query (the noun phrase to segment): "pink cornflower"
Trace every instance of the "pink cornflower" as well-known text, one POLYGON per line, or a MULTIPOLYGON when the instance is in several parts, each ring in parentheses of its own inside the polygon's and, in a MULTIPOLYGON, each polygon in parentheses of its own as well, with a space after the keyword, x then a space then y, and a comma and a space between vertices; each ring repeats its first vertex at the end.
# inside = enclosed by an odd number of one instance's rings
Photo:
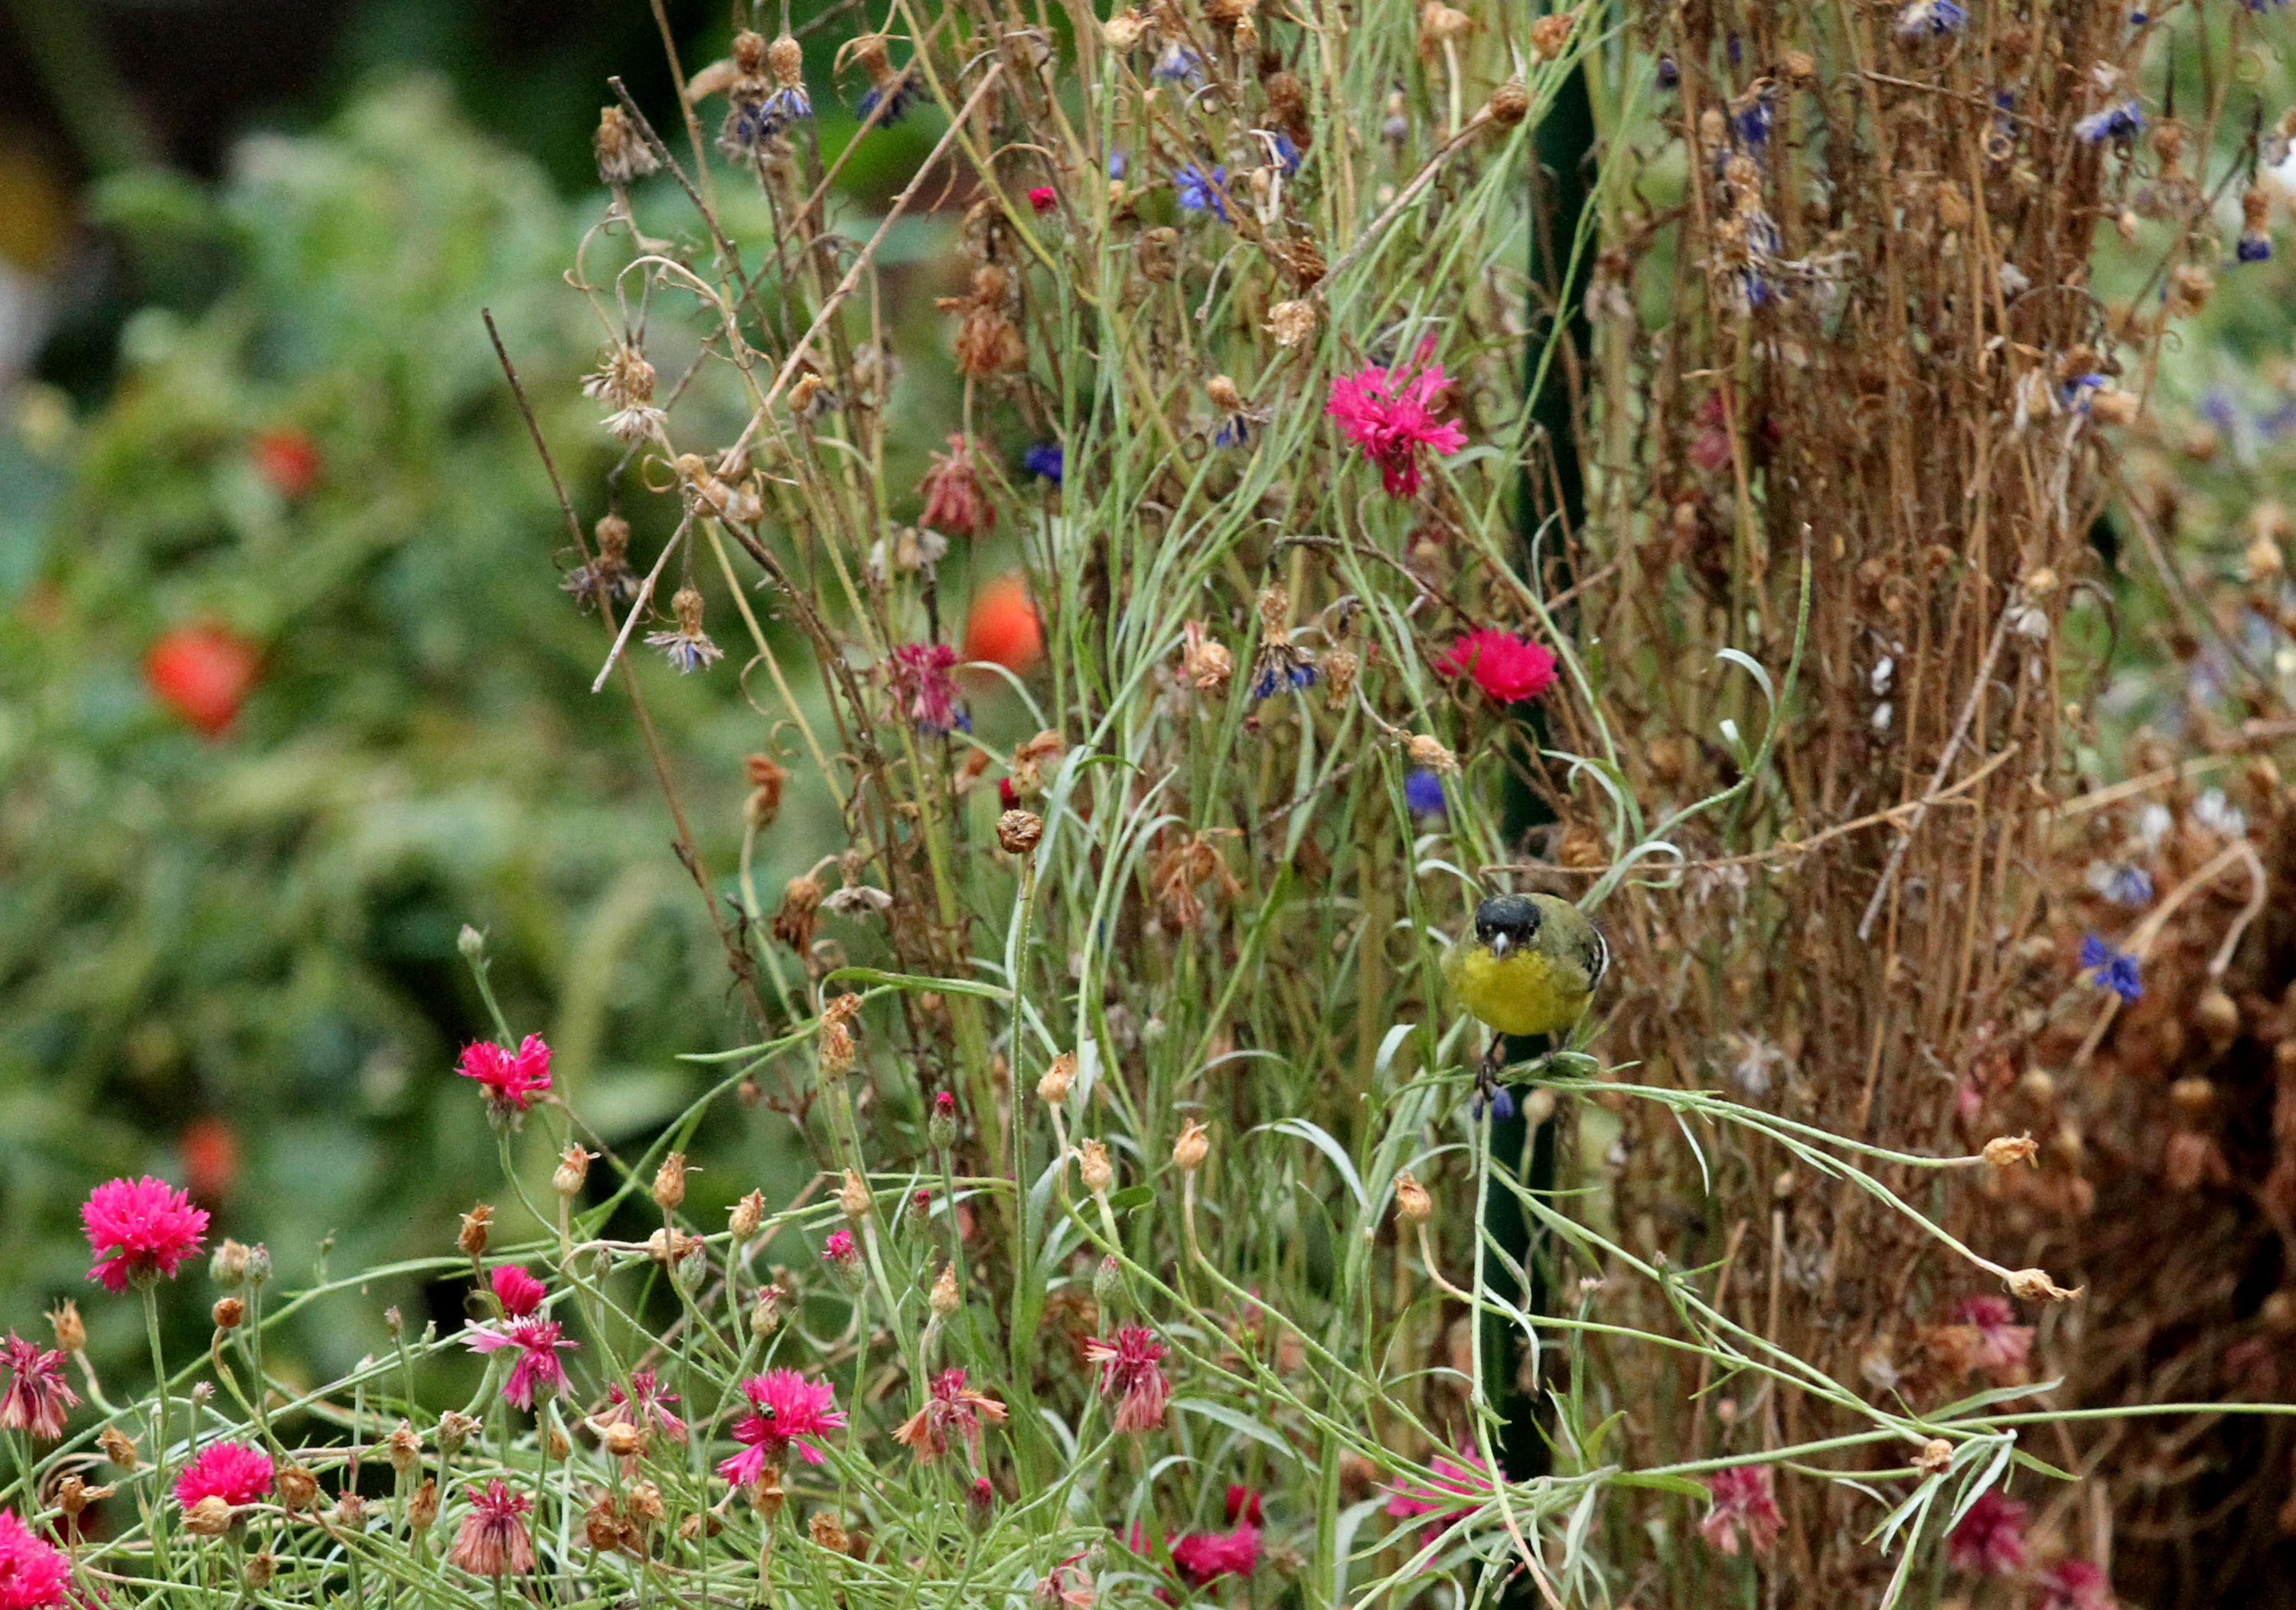
POLYGON ((832 1232, 826 1238, 822 1256, 825 1262, 840 1264, 850 1264, 857 1260, 859 1254, 855 1238, 849 1230, 840 1229, 832 1232))
POLYGON ((1555 681, 1556 660, 1553 653, 1542 645, 1499 630, 1485 628, 1462 634, 1434 664, 1434 669, 1446 676, 1468 676, 1492 699, 1505 703, 1537 697, 1555 681))
POLYGON ((1710 1508, 1698 1526, 1707 1541, 1725 1555, 1736 1555, 1742 1541, 1758 1555, 1767 1552, 1783 1526, 1783 1519, 1774 1500, 1772 1471, 1766 1466, 1737 1466, 1713 1473, 1704 1477, 1711 1497, 1710 1508))
POLYGON ((1183 1580, 1192 1588, 1200 1588, 1225 1574, 1248 1575, 1257 1567, 1261 1546, 1261 1530, 1256 1526, 1242 1524, 1228 1533, 1193 1533, 1185 1535, 1169 1545, 1173 1561, 1183 1580))
POLYGON ((2100 1566, 2085 1560, 2068 1558, 2041 1573, 2036 1582, 2040 1595, 2036 1610, 2113 1610, 2116 1603, 2107 1575, 2100 1566))
POLYGON ((1462 1447, 1456 1460, 1439 1453, 1428 1461, 1434 1476, 1430 1484, 1403 1483, 1392 1486, 1383 1513, 1401 1519, 1431 1515, 1435 1519, 1423 1532, 1423 1537, 1476 1508, 1496 1491, 1487 1466, 1474 1450, 1462 1447))
POLYGON ((925 499, 919 525, 951 536, 977 536, 989 530, 994 518, 974 465, 972 449, 966 437, 953 433, 948 438, 950 453, 931 454, 929 468, 919 487, 925 499))
POLYGON ((1441 364, 1431 366, 1414 376, 1402 364, 1388 371, 1375 364, 1332 379, 1326 412, 1340 422, 1343 433, 1381 468, 1384 490, 1393 498, 1412 496, 1421 486, 1421 449, 1446 454, 1466 445, 1465 431, 1456 422, 1438 422, 1432 412, 1448 383, 1441 364))
POLYGON ((187 1512, 205 1498, 215 1497, 234 1507, 257 1502, 271 1491, 275 1472, 274 1461, 266 1453, 247 1442, 218 1442, 205 1448, 179 1473, 173 1487, 180 1506, 187 1512))
POLYGON ((1169 1390, 1160 1363, 1165 1351, 1145 1327, 1123 1327, 1108 1339, 1087 1337, 1082 1344, 1086 1361, 1102 1366, 1101 1391, 1119 1397, 1114 1422, 1118 1431, 1136 1432, 1161 1426, 1169 1390))
POLYGON ((473 1498, 472 1508, 465 1513, 448 1556, 449 1562, 477 1575, 495 1577, 532 1570, 535 1561, 525 1516, 532 1503, 523 1492, 512 1491, 500 1479, 493 1479, 473 1498))
POLYGON ((63 1436, 66 1410, 81 1401, 64 1379, 64 1353, 60 1350, 41 1348, 37 1343, 22 1338, 12 1330, 0 1348, 0 1366, 4 1366, 10 1377, 4 1393, 0 1393, 0 1429, 23 1430, 38 1439, 53 1441, 63 1436))
POLYGON ((86 1236, 97 1260, 88 1276, 114 1294, 124 1292, 131 1282, 143 1283, 174 1276, 184 1261, 200 1252, 209 1214, 190 1204, 189 1195, 152 1176, 132 1181, 120 1177, 96 1187, 80 1210, 86 1236))
POLYGON ((834 1408, 834 1387, 827 1382, 808 1382, 794 1369, 778 1369, 742 1380, 739 1385, 754 1408, 734 1425, 734 1435, 745 1450, 720 1462, 718 1474, 739 1487, 756 1482, 769 1464, 780 1465, 792 1443, 804 1461, 818 1465, 825 1457, 812 1440, 847 1425, 845 1415, 834 1408))
POLYGON ((910 1447, 920 1460, 930 1461, 946 1452, 952 1431, 960 1435, 977 1456, 982 1434, 982 1419, 1001 1424, 1006 1418, 1005 1404, 966 1385, 967 1370, 958 1366, 942 1371, 931 1381, 926 1404, 895 1430, 896 1440, 910 1447))
POLYGON ((13 1512, 0 1510, 0 1610, 45 1610, 62 1604, 70 1575, 70 1561, 65 1555, 28 1529, 13 1512))
POLYGON ((1057 204, 1057 193, 1052 186, 1037 186, 1029 189, 1027 193, 1032 208, 1040 215, 1053 211, 1057 204))
POLYGON ((644 1368, 633 1373, 627 1393, 619 1385, 609 1388, 609 1399, 613 1407, 605 1418, 624 1421, 641 1427, 657 1430, 675 1442, 685 1443, 689 1436, 686 1423, 668 1406, 680 1402, 679 1394, 668 1391, 659 1381, 655 1370, 644 1368))
POLYGON ((547 1295, 545 1284, 521 1266, 506 1264, 496 1268, 491 1275, 491 1287, 505 1314, 512 1319, 522 1319, 535 1313, 547 1295))
POLYGON ((463 1076, 477 1080, 486 1087, 490 1104, 502 1115, 521 1114, 529 1108, 537 1096, 551 1089, 550 1049, 539 1035, 528 1034, 514 1053, 491 1041, 470 1043, 462 1050, 456 1071, 463 1076))
POLYGON ((537 1387, 551 1395, 565 1391, 566 1380, 559 1350, 578 1347, 578 1344, 563 1336, 562 1327, 557 1322, 531 1317, 493 1326, 472 1326, 466 1334, 467 1344, 474 1351, 487 1354, 509 1346, 519 1353, 502 1394, 517 1407, 531 1410, 537 1387))
POLYGON ((2022 1366, 2029 1358, 2035 1328, 2013 1324, 2016 1312, 2007 1298, 1997 1295, 1979 1295, 1963 1300, 1954 1311, 1956 1320, 1976 1331, 1976 1344, 1971 1353, 1972 1362, 1989 1372, 2022 1366))
POLYGON ((1241 1522, 1254 1526, 1262 1525, 1264 1518, 1261 1493, 1238 1483, 1230 1483, 1226 1491, 1224 1508, 1226 1521, 1232 1527, 1241 1522))
POLYGON ((957 661, 956 650, 944 643, 914 643, 895 647, 886 666, 896 707, 926 734, 939 736, 970 725, 968 717, 956 707, 957 691, 952 672, 957 661))
POLYGON ((1948 1535, 1948 1562, 1957 1571, 1984 1576, 2009 1575, 2022 1568, 2024 1559, 2023 1528, 2029 1511, 2023 1503, 2005 1497, 1996 1489, 1984 1492, 1948 1535))

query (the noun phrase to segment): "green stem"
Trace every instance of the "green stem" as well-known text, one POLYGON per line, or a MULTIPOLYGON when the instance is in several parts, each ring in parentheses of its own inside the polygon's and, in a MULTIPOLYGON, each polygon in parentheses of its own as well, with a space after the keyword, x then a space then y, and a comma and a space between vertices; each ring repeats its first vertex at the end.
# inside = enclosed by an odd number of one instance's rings
POLYGON ((167 1509, 169 1389, 160 1329, 155 1282, 148 1279, 140 1283, 147 1336, 155 1377, 156 1439, 153 1452, 152 1503, 149 1514, 154 1558, 161 1580, 172 1577, 168 1518, 167 1509))

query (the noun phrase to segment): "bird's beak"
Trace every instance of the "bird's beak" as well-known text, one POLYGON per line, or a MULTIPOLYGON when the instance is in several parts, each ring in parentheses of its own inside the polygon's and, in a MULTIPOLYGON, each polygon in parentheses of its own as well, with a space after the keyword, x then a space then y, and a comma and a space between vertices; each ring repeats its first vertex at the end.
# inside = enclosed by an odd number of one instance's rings
POLYGON ((1490 943, 1490 948, 1495 959, 1504 960, 1512 947, 1511 937, 1503 932, 1494 936, 1490 943))

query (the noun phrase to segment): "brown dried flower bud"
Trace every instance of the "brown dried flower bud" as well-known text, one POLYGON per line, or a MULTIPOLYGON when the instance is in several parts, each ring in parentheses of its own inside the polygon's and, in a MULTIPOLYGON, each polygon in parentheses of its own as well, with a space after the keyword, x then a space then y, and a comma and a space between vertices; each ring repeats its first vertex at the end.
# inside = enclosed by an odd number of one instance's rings
POLYGON ((1525 86, 1511 80, 1496 85, 1487 100, 1486 111, 1490 122, 1503 127, 1512 127, 1521 124, 1527 117, 1531 104, 1525 86))
POLYGON ((55 1496, 58 1508, 68 1517, 78 1518, 92 1503, 113 1495, 116 1489, 113 1485, 90 1486, 77 1474, 70 1474, 64 1476, 58 1484, 55 1496))
POLYGON ((212 1307, 211 1315, 214 1325, 218 1330, 227 1330, 238 1328, 245 1319, 245 1304, 236 1296, 226 1296, 217 1301, 212 1307))
POLYGON ((2030 1268, 2012 1272, 2007 1279, 2008 1288, 2014 1295, 2028 1300, 2069 1301, 2080 1295, 2085 1288, 2063 1288, 2057 1286, 2043 1269, 2030 1268))
POLYGON ((480 1204, 463 1216, 456 1245, 465 1254, 473 1258, 482 1256, 488 1246, 490 1220, 493 1210, 490 1205, 480 1204))
POLYGON ((776 1332, 781 1322, 780 1300, 783 1294, 777 1287, 769 1285, 759 1291, 750 1316, 750 1326, 752 1336, 761 1340, 767 1338, 776 1332))
POLYGON ((319 1484, 316 1473, 299 1463, 288 1465, 279 1471, 275 1480, 275 1491, 283 1506, 291 1514, 314 1508, 319 1496, 319 1484))
POLYGON ((1942 1438, 1931 1438, 1927 1441, 1913 1460, 1914 1467, 1926 1475, 1935 1475, 1947 1469, 1951 1462, 1953 1452, 1952 1443, 1942 1438))
POLYGON ((761 1191, 754 1190, 741 1198, 729 1213, 729 1231, 736 1244, 748 1242, 759 1232, 765 1214, 765 1201, 761 1191))
POLYGON ((1088 1192, 1096 1197, 1104 1196, 1114 1185, 1114 1171, 1103 1143, 1095 1138, 1081 1140, 1077 1148, 1082 1182, 1088 1192))
POLYGON ((1191 1117, 1185 1123, 1175 1143, 1172 1155, 1175 1163, 1185 1173, 1193 1173, 1204 1163, 1210 1151, 1210 1140, 1205 1125, 1191 1117))
POLYGON ((115 1426, 105 1426, 99 1435, 98 1442, 107 1459, 124 1471, 133 1473, 141 1467, 137 1443, 115 1426))
POLYGON ((1136 257, 1142 273, 1148 280, 1160 282, 1170 281, 1177 271, 1178 233, 1174 227, 1163 226, 1146 231, 1140 238, 1136 249, 1136 257))
POLYGON ((584 1533, 586 1541, 592 1549, 603 1553, 623 1552, 627 1543, 618 1505, 612 1492, 599 1489, 584 1515, 584 1533))
POLYGON ((625 1511, 628 1517, 642 1525, 660 1524, 666 1517, 666 1508, 660 1488, 651 1482, 640 1481, 630 1484, 625 1494, 625 1511))
POLYGON ((1287 348, 1299 345, 1314 335, 1317 321, 1314 304, 1304 300, 1288 300, 1275 304, 1270 309, 1265 327, 1279 346, 1287 348))
POLYGON ((1327 709, 1336 712, 1345 707, 1350 697, 1360 671, 1361 658, 1355 650, 1341 646, 1326 650, 1321 662, 1325 687, 1325 701, 1327 709))
POLYGON ((1424 0, 1419 17, 1418 41, 1421 52, 1431 58, 1439 55, 1442 44, 1459 41, 1472 29, 1473 20, 1466 13, 1443 4, 1441 0, 1424 0))
POLYGON ((247 1557, 242 1573, 243 1583, 252 1592, 258 1593, 268 1587, 275 1573, 277 1559, 266 1548, 247 1557))
POLYGON ((791 36, 784 32, 772 41, 766 53, 767 63, 777 88, 791 88, 802 84, 803 49, 791 36))
POLYGON ((1225 646, 1210 638, 1204 624, 1192 619, 1184 625, 1184 670, 1199 691, 1217 691, 1228 682, 1234 673, 1234 657, 1225 646))
POLYGON ((2242 1022, 2240 1009, 2230 995, 2219 987, 2211 987, 2200 1000, 2197 1009, 2198 1024, 2212 1050, 2221 1052, 2240 1035, 2242 1022))
POLYGON ((217 1537, 228 1531, 233 1522, 233 1507, 220 1495, 211 1493, 200 1499, 184 1516, 182 1524, 185 1531, 200 1536, 217 1537))
POLYGON ((1043 837, 1043 819, 1034 813, 1016 809, 1004 812, 996 819, 996 830, 999 845, 1007 854, 1024 857, 1032 852, 1043 837))
POLYGON ((840 1207, 849 1219, 857 1222, 869 1214, 873 1206, 873 1197, 865 1181, 858 1172, 848 1167, 844 1172, 838 1196, 840 1207))
POLYGON ((652 1196, 656 1204, 666 1212, 674 1212, 681 1206, 685 1197, 686 1157, 683 1152, 669 1152, 662 1160, 652 1182, 652 1196))
POLYGON ((645 1436, 642 1428, 627 1421, 615 1419, 599 1428, 601 1446, 612 1457, 627 1459, 639 1457, 645 1448, 645 1436))
POLYGON ((1054 1058, 1037 1085, 1037 1092, 1040 1099, 1048 1105, 1058 1106, 1065 1101, 1073 1084, 1077 1066, 1077 1057, 1071 1052, 1061 1052, 1054 1058))
POLYGON ((333 1508, 331 1518, 332 1524, 342 1531, 358 1532, 364 1530, 367 1508, 366 1500, 355 1492, 341 1494, 333 1508))
POLYGON ((407 1511, 407 1524, 412 1530, 418 1532, 427 1531, 436 1523, 439 1508, 439 1494, 435 1478, 426 1476, 417 1491, 409 1500, 407 1511))
POLYGON ((860 996, 850 993, 840 996, 824 1006, 821 1013, 817 1059, 822 1074, 837 1076, 850 1072, 857 1063, 857 1051, 851 1026, 860 1009, 860 996))
POLYGON ((1426 734, 1414 734, 1410 738, 1406 746, 1408 756, 1414 765, 1440 774, 1453 774, 1460 771, 1456 755, 1433 737, 1426 734))
POLYGON ((451 1457, 483 1428, 483 1421, 457 1410, 447 1410, 440 1416, 437 1427, 437 1443, 441 1453, 451 1457))
POLYGON ((571 1198, 584 1189, 590 1162, 598 1155, 590 1153, 578 1145, 570 1145, 562 1154, 560 1162, 553 1175, 553 1189, 562 1198, 571 1198))
POLYGON ((48 1312, 45 1315, 51 1325, 58 1348, 68 1353, 78 1353, 86 1345, 86 1332, 75 1302, 65 1298, 56 1311, 48 1312))
POLYGON ((1796 49, 1786 51, 1780 56, 1777 75, 1790 84, 1805 85, 1816 80, 1817 66, 1816 60, 1808 51, 1796 49))
POLYGON ((421 1460, 422 1442, 409 1420, 403 1418, 383 1440, 383 1449, 393 1469, 402 1474, 411 1471, 421 1460))
POLYGON ((833 1553, 845 1554, 850 1547, 850 1538, 837 1516, 828 1511, 817 1511, 809 1518, 808 1530, 811 1539, 818 1546, 833 1553))
POLYGON ((1405 1226, 1414 1226, 1426 1221, 1431 1214, 1431 1200, 1428 1192, 1409 1171, 1399 1171, 1394 1180, 1398 1219, 1405 1226))
POLYGON ((1232 377, 1223 373, 1214 375, 1206 384, 1206 393, 1213 406, 1225 415, 1233 415, 1243 412, 1244 402, 1232 377))
POLYGON ((2013 1137, 2005 1136, 1997 1137, 1986 1142, 1981 1151, 1985 1162, 1996 1167, 2009 1167, 2021 1161, 2038 1167, 2037 1158, 2038 1144, 2029 1132, 2013 1137))
POLYGON ((1529 41, 1534 60, 1543 61, 1560 56, 1577 21, 1577 10, 1554 12, 1538 18, 1532 23, 1529 32, 1529 41))
POLYGON ((601 183, 616 189, 658 170, 660 160, 619 104, 602 108, 599 125, 594 137, 594 151, 601 183))
POLYGON ((1136 9, 1128 9, 1113 15, 1102 24, 1103 36, 1111 46, 1119 51, 1128 51, 1137 45, 1146 28, 1146 20, 1136 9))
POLYGON ((953 1262, 944 1265, 930 1291, 929 1304, 931 1311, 937 1317, 945 1320, 957 1311, 961 1301, 953 1262))

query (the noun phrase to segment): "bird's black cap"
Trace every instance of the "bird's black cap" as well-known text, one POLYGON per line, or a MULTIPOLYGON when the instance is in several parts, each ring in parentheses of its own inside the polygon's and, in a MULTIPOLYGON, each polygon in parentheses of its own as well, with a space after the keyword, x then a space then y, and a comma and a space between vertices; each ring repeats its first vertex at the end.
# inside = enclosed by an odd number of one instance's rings
POLYGON ((1496 935, 1505 934, 1511 941, 1520 942, 1537 933, 1542 916, 1538 904, 1528 896, 1505 893, 1487 898, 1478 905, 1475 915, 1475 929, 1478 939, 1488 943, 1496 935))

